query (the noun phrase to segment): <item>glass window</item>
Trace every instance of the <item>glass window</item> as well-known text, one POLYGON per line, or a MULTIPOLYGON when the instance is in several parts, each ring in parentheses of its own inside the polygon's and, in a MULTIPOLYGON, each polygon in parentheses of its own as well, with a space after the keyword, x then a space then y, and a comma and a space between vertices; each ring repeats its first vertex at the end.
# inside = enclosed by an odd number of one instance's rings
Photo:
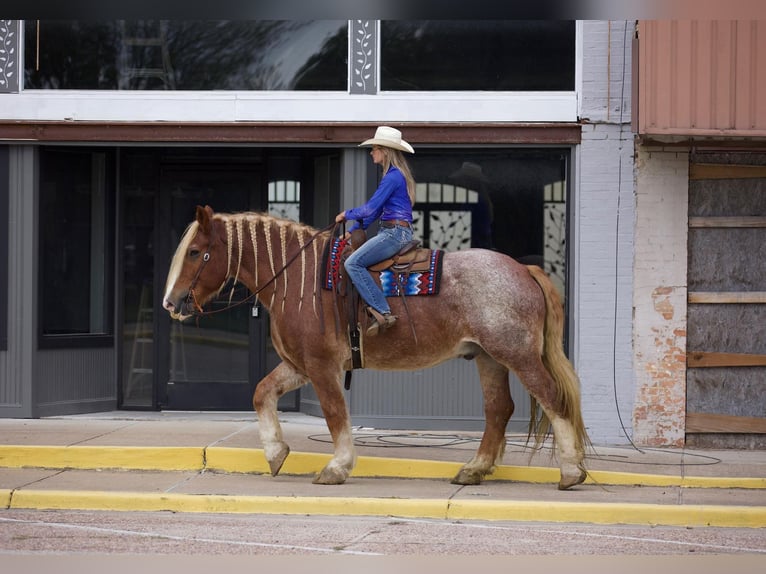
POLYGON ((40 162, 40 270, 39 277, 41 297, 40 319, 44 345, 62 337, 102 336, 111 334, 112 327, 111 218, 111 159, 106 152, 71 149, 42 148, 40 162))
POLYGON ((575 79, 575 23, 571 21, 506 21, 429 20, 425 21, 381 21, 380 83, 382 91, 461 91, 465 90, 508 91, 573 91, 575 79))
POLYGON ((416 182, 416 200, 413 211, 413 234, 428 247, 454 251, 477 247, 501 251, 523 263, 540 265, 549 273, 563 296, 566 276, 566 210, 568 150, 558 149, 451 150, 429 151, 420 147, 414 156, 408 157, 416 182))
POLYGON ((300 221, 300 181, 292 180, 275 180, 268 183, 268 210, 269 214, 279 217, 296 221, 300 221))
POLYGON ((178 20, 67 21, 27 20, 25 24, 25 87, 29 89, 156 90, 347 90, 348 21, 200 21, 178 20))

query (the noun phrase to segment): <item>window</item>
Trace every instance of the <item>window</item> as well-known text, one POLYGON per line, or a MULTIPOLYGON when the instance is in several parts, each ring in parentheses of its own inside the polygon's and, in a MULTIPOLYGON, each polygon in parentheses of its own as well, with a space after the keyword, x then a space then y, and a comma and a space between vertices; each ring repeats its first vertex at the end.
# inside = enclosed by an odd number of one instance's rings
POLYGON ((275 180, 268 183, 268 210, 269 214, 279 217, 296 221, 300 221, 300 181, 292 180, 275 180))
POLYGON ((67 148, 42 148, 40 154, 40 298, 41 346, 57 346, 61 344, 107 344, 112 342, 112 197, 113 165, 111 154, 106 152, 67 148))
POLYGON ((38 21, 28 19, 25 23, 25 89, 148 90, 347 90, 348 21, 257 21, 126 20, 97 22, 91 21, 38 21))
POLYGON ((428 247, 454 251, 477 247, 501 251, 523 263, 540 265, 548 272, 563 296, 566 282, 566 200, 569 151, 564 149, 456 149, 433 151, 421 149, 408 159, 416 182, 416 200, 413 210, 413 234, 428 247))
POLYGON ((429 20, 425 21, 381 21, 381 90, 386 91, 573 91, 575 87, 575 23, 571 21, 512 21, 429 20))

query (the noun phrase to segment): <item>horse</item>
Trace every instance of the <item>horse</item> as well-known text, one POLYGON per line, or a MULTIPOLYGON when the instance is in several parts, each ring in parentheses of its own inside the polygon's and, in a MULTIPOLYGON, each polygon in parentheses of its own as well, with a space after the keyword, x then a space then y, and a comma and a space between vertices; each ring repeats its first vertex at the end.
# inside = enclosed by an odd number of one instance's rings
MULTIPOLYGON (((563 350, 563 305, 555 287, 540 267, 523 265, 505 254, 480 248, 444 253, 440 292, 436 296, 392 298, 389 304, 399 319, 389 330, 363 340, 364 367, 381 370, 419 370, 459 357, 476 361, 483 395, 485 426, 477 451, 452 480, 454 484, 475 485, 493 471, 504 455, 506 426, 514 410, 508 372, 514 371, 533 399, 529 430, 537 448, 551 431, 560 469, 559 490, 581 484, 587 475, 583 462, 585 447, 590 443, 581 414, 579 378, 563 350)), ((350 312, 348 306, 339 304, 337 292, 321 288, 322 254, 336 230, 318 230, 307 225, 257 212, 215 213, 210 206, 196 206, 196 217, 185 230, 170 264, 163 303, 172 318, 182 321, 200 313, 205 305, 233 281, 242 283, 269 312, 272 342, 282 361, 257 384, 253 397, 263 449, 272 477, 277 475, 290 451, 283 439, 276 408, 279 397, 310 382, 315 389, 334 447, 332 458, 312 481, 318 484, 343 484, 353 470, 356 460, 348 408, 341 388, 344 371, 350 370, 352 352, 347 331, 339 328, 350 312)))

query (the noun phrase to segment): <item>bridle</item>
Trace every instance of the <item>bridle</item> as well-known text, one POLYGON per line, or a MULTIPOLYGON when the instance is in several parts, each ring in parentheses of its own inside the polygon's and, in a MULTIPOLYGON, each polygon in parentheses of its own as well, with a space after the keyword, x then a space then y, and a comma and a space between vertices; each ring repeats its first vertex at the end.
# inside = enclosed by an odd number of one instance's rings
POLYGON ((192 310, 193 315, 199 317, 212 315, 229 310, 249 302, 256 298, 258 294, 266 288, 278 278, 298 257, 305 250, 311 245, 318 236, 329 230, 332 230, 331 236, 334 236, 340 223, 333 223, 314 233, 308 241, 294 254, 289 259, 271 278, 245 298, 230 304, 220 309, 204 311, 197 298, 194 291, 203 270, 211 258, 210 251, 204 252, 202 256, 202 262, 196 272, 182 305, 185 305, 192 310))

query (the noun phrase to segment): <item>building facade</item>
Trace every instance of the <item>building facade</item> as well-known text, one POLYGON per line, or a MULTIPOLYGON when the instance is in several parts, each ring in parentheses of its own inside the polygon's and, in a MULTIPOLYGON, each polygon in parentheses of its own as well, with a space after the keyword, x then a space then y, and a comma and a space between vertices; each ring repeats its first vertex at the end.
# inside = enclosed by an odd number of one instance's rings
MULTIPOLYGON (((7 220, 8 242, 0 254, 0 309, 0 417, 31 417, 115 409, 249 410, 254 385, 277 361, 270 344, 267 319, 246 307, 197 324, 173 324, 158 305, 170 256, 197 204, 209 203, 218 211, 266 210, 323 228, 340 209, 360 204, 374 191, 379 175, 359 143, 382 124, 397 126, 417 150, 411 161, 418 185, 415 231, 425 243, 447 249, 487 247, 546 267, 565 297, 568 322, 566 347, 581 377, 585 423, 595 444, 621 444, 657 434, 641 425, 633 314, 637 216, 634 133, 631 128, 634 21, 367 21, 198 22, 194 21, 90 22, 2 21, 0 41, 6 48, 0 87, 0 216, 7 220)), ((481 429, 482 406, 474 364, 461 360, 413 373, 358 371, 347 397, 355 424, 388 428, 481 429)), ((310 387, 282 398, 281 408, 320 414, 310 387)), ((525 429, 529 403, 519 381, 511 381, 517 409, 508 429, 525 429)))
POLYGON ((636 158, 636 205, 634 285, 634 362, 636 377, 636 406, 633 413, 634 434, 645 444, 764 448, 766 433, 766 348, 763 319, 766 303, 766 76, 759 61, 766 48, 766 22, 754 20, 692 20, 684 21, 639 21, 635 49, 636 74, 634 128, 637 133, 636 158))

